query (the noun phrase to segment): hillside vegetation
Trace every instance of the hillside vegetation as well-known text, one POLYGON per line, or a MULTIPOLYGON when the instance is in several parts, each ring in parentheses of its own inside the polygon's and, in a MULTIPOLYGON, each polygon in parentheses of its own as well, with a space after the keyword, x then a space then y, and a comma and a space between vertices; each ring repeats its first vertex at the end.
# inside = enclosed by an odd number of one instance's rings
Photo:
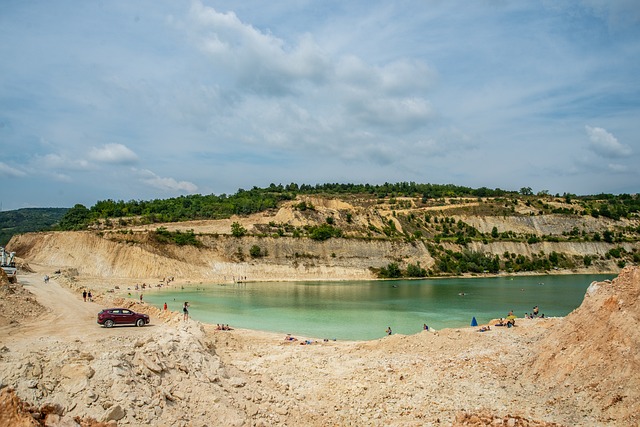
POLYGON ((24 208, 22 209, 7 211, 0 211, 0 246, 5 246, 13 235, 27 232, 48 230, 54 228, 69 209, 67 208, 24 208))
POLYGON ((241 190, 234 196, 188 196, 165 200, 120 202, 102 201, 90 208, 76 204, 60 222, 60 228, 82 231, 15 236, 10 248, 26 260, 52 266, 77 268, 85 274, 103 277, 157 277, 176 276, 197 280, 278 280, 390 278, 515 273, 578 272, 616 272, 625 266, 639 263, 640 219, 638 215, 639 202, 637 196, 619 195, 586 196, 534 194, 526 187, 519 192, 407 183, 381 186, 327 184, 323 186, 271 186, 265 189, 241 190), (93 262, 77 262, 84 257, 93 262))

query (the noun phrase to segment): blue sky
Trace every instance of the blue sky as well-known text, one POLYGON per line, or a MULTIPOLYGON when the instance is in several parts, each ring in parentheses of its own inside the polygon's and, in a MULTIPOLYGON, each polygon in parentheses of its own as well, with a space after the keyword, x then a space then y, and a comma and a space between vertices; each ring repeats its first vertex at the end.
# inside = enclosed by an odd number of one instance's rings
POLYGON ((24 207, 70 207, 79 202, 88 207, 103 199, 121 200, 166 198, 186 194, 231 194, 240 189, 280 184, 419 182, 517 190, 526 187, 555 194, 637 193, 640 187, 640 4, 636 0, 444 1, 245 1, 241 2, 153 0, 143 1, 34 1, 4 0, 0 6, 0 202, 4 211, 24 207))

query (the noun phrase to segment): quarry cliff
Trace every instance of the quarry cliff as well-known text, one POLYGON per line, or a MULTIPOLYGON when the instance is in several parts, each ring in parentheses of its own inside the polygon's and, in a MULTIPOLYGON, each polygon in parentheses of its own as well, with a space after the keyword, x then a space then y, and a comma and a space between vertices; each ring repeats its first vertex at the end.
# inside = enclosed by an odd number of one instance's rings
MULTIPOLYGON (((351 280, 384 277, 412 277, 491 274, 602 273, 619 272, 623 266, 638 262, 640 220, 635 217, 616 220, 586 215, 577 209, 572 215, 542 212, 526 204, 510 201, 487 199, 444 199, 435 204, 423 204, 411 198, 387 200, 347 199, 299 196, 296 200, 281 203, 278 208, 259 213, 216 220, 203 220, 149 224, 134 218, 100 222, 87 231, 28 233, 14 236, 7 246, 24 263, 32 263, 55 269, 75 268, 80 275, 107 279, 122 277, 143 279, 173 277, 191 281, 284 280, 351 280)), ((568 211, 561 200, 549 201, 568 211)))

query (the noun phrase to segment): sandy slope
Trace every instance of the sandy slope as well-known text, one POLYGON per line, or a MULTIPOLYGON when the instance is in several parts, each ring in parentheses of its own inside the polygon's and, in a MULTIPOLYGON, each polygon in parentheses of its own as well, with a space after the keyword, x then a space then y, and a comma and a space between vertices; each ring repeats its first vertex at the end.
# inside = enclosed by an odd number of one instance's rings
MULTIPOLYGON (((78 292, 53 280, 44 285, 40 274, 22 275, 20 281, 44 308, 39 308, 35 299, 15 293, 5 299, 16 298, 7 310, 12 321, 0 325, 0 386, 13 388, 21 399, 35 405, 56 404, 68 425, 74 425, 73 417, 91 418, 119 425, 166 425, 189 426, 220 425, 298 425, 321 426, 365 425, 394 426, 453 425, 545 425, 620 426, 637 425, 637 394, 626 387, 637 387, 637 356, 625 359, 630 347, 639 344, 638 335, 626 336, 625 347, 588 342, 588 334, 577 343, 570 336, 576 322, 574 313, 564 319, 519 320, 517 328, 495 328, 482 334, 471 328, 426 332, 411 336, 396 335, 369 342, 287 343, 278 335, 247 330, 217 331, 193 321, 183 322, 179 313, 163 313, 144 304, 117 301, 151 313, 152 325, 142 328, 131 327, 103 328, 94 323, 98 308, 114 304, 106 293, 99 296, 100 303, 84 303, 78 292), (617 363, 630 362, 630 371, 606 372, 609 382, 597 371, 572 376, 572 366, 588 351, 595 360, 601 350, 617 363), (559 341, 573 355, 564 363, 558 352, 559 341), (32 321, 23 314, 28 311, 45 311, 32 321), (606 384, 596 390, 591 382, 606 384)), ((623 275, 620 288, 603 285, 607 292, 635 292, 640 286, 640 273, 623 275)), ((624 306, 636 325, 638 304, 624 306)), ((602 305, 608 298, 590 297, 584 303, 602 305)), ((627 300, 627 295, 617 295, 618 299, 627 300)))

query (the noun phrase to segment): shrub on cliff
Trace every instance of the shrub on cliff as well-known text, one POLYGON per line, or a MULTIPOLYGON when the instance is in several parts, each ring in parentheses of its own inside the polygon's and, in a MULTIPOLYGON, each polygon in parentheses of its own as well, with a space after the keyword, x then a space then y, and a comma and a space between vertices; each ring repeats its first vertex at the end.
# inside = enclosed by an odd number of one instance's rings
POLYGON ((203 244, 197 239, 193 230, 188 230, 185 232, 178 230, 174 232, 169 231, 164 227, 159 227, 154 231, 149 234, 156 242, 165 244, 168 243, 173 243, 181 246, 186 245, 190 245, 198 247, 203 244))
POLYGON ((332 237, 342 237, 342 230, 338 228, 332 226, 328 224, 323 224, 319 226, 314 226, 309 228, 309 237, 315 240, 323 241, 328 239, 332 237))

